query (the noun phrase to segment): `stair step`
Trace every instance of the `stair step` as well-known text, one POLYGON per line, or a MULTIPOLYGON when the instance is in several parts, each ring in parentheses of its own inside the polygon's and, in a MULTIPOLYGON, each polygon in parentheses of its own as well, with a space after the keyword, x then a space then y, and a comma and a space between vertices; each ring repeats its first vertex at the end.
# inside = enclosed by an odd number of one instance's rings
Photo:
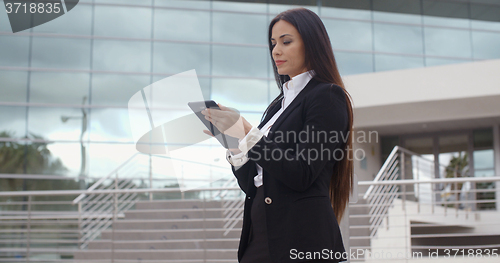
MULTIPOLYGON (((225 222, 223 218, 216 219, 206 218, 205 220, 201 219, 184 219, 148 220, 124 220, 118 221, 114 223, 114 228, 117 229, 185 229, 196 228, 200 229, 207 228, 223 228, 225 222)), ((235 226, 241 228, 242 226, 242 217, 235 226)))
POLYGON ((202 209, 203 207, 208 208, 222 208, 222 201, 214 201, 212 200, 203 202, 203 200, 195 199, 193 200, 185 199, 183 200, 169 200, 147 201, 143 201, 135 203, 136 210, 146 209, 150 210, 167 209, 175 209, 182 208, 180 209, 193 208, 197 208, 202 209))
POLYGON ((137 210, 129 211, 125 212, 125 217, 127 220, 132 219, 140 219, 144 220, 159 219, 181 219, 204 218, 222 218, 223 214, 223 210, 208 210, 204 211, 201 209, 197 209, 195 210, 183 210, 177 211, 161 210, 157 211, 151 210, 137 210))
MULTIPOLYGON (((227 229, 218 229, 216 228, 203 230, 205 229, 168 229, 136 230, 124 229, 126 230, 115 230, 114 235, 114 240, 156 240, 189 239, 199 239, 204 237, 209 238, 239 238, 241 235, 241 228, 236 227, 231 230, 225 237, 224 234, 227 229)), ((113 234, 111 230, 106 230, 101 233, 102 239, 112 239, 113 234)))
POLYGON ((113 255, 115 259, 122 260, 135 260, 139 262, 142 260, 181 260, 179 259, 190 260, 215 259, 232 259, 237 263, 237 249, 207 249, 206 251, 202 249, 183 249, 161 250, 149 249, 145 250, 133 249, 116 249, 113 251, 110 250, 94 249, 93 250, 83 251, 75 253, 75 260, 90 260, 95 259, 100 260, 111 259, 112 255, 113 255))
POLYGON ((237 249, 239 244, 239 238, 227 238, 223 239, 219 238, 217 239, 205 239, 207 240, 199 239, 171 240, 163 240, 151 241, 153 240, 138 242, 136 240, 130 241, 115 241, 114 243, 109 240, 97 240, 89 243, 88 249, 112 249, 114 244, 114 249, 135 249, 154 250, 163 249, 161 250, 170 249, 205 249, 203 248, 212 249, 237 249))

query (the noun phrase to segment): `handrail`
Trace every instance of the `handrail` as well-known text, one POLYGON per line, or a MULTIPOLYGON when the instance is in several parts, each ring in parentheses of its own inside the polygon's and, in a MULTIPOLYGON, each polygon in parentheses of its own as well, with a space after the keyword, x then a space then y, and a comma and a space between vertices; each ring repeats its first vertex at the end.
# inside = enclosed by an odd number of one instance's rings
MULTIPOLYGON (((470 181, 473 182, 493 182, 500 181, 500 176, 496 176, 492 177, 472 177, 450 178, 441 178, 425 180, 418 180, 408 179, 389 182, 382 181, 378 182, 370 181, 358 181, 358 185, 388 185, 393 184, 398 185, 402 185, 420 183, 452 183, 457 182, 457 183, 470 181)), ((9 196, 42 196, 46 195, 51 196, 76 195, 86 193, 86 190, 56 190, 54 191, 6 191, 0 192, 0 197, 9 196)), ((174 192, 180 192, 181 190, 177 188, 142 188, 140 189, 126 190, 128 189, 120 190, 95 190, 95 193, 111 194, 138 193, 142 193, 155 192, 159 193, 174 192)), ((233 190, 242 190, 238 187, 210 187, 208 188, 195 188, 183 190, 188 192, 195 191, 210 191, 233 190)))
MULTIPOLYGON (((128 164, 129 160, 130 161, 138 155, 140 153, 136 153, 134 154, 124 162, 113 170, 106 176, 103 177, 86 190, 86 192, 91 192, 99 186, 106 180, 110 178, 111 176, 115 175, 117 171, 123 167, 128 164)), ((73 204, 75 204, 85 197, 85 194, 82 194, 73 200, 73 204)))

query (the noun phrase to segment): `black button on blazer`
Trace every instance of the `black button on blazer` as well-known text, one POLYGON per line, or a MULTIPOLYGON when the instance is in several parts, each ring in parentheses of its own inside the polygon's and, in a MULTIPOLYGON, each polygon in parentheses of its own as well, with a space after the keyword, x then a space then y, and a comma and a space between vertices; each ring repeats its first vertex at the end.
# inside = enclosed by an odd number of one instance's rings
MULTIPOLYGON (((265 206, 269 249, 272 260, 278 263, 306 261, 297 259, 298 253, 320 253, 323 257, 337 254, 337 258, 345 251, 339 226, 329 199, 329 187, 334 165, 341 157, 338 153, 346 146, 342 136, 347 138, 348 126, 348 113, 345 94, 342 88, 333 84, 320 82, 313 77, 280 116, 273 125, 267 136, 263 136, 248 152, 249 161, 237 169, 231 167, 240 187, 246 193, 243 224, 238 253, 238 260, 240 261, 247 246, 251 223, 250 212, 256 191, 253 178, 257 173, 255 163, 259 164, 263 169, 263 193, 273 201, 265 206), (321 153, 325 154, 321 157, 314 157, 314 152, 321 153), (331 150, 329 156, 325 149, 331 150)), ((258 127, 260 128, 281 108, 281 100, 270 108, 264 119, 258 127)))

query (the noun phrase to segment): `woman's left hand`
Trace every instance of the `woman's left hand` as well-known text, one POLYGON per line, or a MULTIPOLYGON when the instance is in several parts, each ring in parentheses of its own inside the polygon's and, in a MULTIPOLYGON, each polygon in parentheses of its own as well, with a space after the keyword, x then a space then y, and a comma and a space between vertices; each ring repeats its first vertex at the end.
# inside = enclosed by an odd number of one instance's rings
POLYGON ((223 133, 227 135, 241 139, 245 136, 252 127, 250 123, 243 118, 236 109, 226 107, 218 103, 220 110, 216 109, 206 109, 201 112, 205 117, 208 120, 215 126, 223 133))

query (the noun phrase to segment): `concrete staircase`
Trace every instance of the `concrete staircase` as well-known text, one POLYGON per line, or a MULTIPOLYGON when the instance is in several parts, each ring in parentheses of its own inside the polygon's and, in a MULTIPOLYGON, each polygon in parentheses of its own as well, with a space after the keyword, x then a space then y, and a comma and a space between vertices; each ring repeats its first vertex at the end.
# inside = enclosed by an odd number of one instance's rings
POLYGON ((349 204, 349 239, 351 252, 358 249, 370 249, 371 247, 369 226, 370 226, 368 214, 369 210, 367 206, 367 201, 362 198, 359 198, 356 204, 349 204))
MULTIPOLYGON (((112 228, 102 232, 100 239, 92 241, 86 250, 75 252, 74 259, 80 262, 111 262, 111 258, 115 258, 114 262, 183 262, 187 263, 204 262, 237 262, 237 251, 241 230, 242 218, 237 224, 225 237, 223 206, 221 201, 183 200, 170 200, 168 201, 149 201, 136 203, 135 209, 125 212, 125 217, 114 223, 112 228)), ((368 213, 365 200, 361 199, 355 204, 351 204, 349 209, 350 237, 351 249, 364 248, 370 248, 368 213)))
POLYGON ((125 213, 125 218, 114 223, 111 229, 101 232, 101 239, 92 241, 86 250, 75 252, 74 259, 80 262, 110 262, 111 258, 115 258, 114 262, 193 262, 237 262, 237 251, 241 230, 242 220, 225 236, 223 209, 221 201, 183 200, 171 200, 169 201, 153 201, 136 203, 135 210, 130 210, 125 213))

